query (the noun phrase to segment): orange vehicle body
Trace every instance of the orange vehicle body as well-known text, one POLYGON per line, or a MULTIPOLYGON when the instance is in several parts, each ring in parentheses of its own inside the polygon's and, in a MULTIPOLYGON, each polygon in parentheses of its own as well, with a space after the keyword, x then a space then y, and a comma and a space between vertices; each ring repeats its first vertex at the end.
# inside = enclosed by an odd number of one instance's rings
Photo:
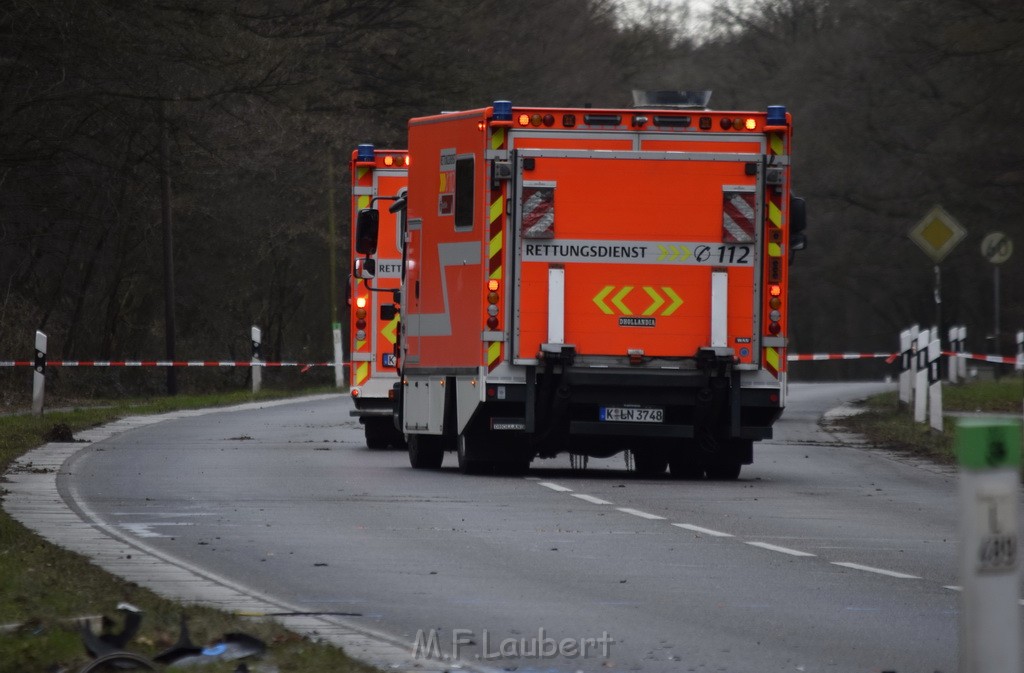
POLYGON ((723 112, 703 110, 519 108, 501 100, 490 107, 410 120, 409 129, 410 170, 405 232, 397 415, 415 467, 437 467, 447 449, 456 451, 463 471, 501 466, 523 470, 534 458, 569 453, 604 457, 629 448, 641 472, 729 478, 752 459, 752 442, 768 438, 784 406, 790 230, 790 115, 780 106, 761 112, 723 112))
POLYGON ((353 257, 348 286, 350 330, 351 393, 355 407, 350 413, 363 423, 368 448, 404 446, 404 437, 394 426, 393 417, 394 384, 398 381, 395 350, 399 319, 398 308, 393 295, 400 285, 402 254, 400 235, 400 213, 390 213, 387 207, 407 186, 408 154, 405 150, 381 150, 365 144, 352 153, 350 165, 352 223, 361 209, 374 208, 380 212, 380 237, 376 252, 372 257, 376 267, 373 280, 360 278, 356 268, 362 261, 355 254, 354 226, 352 245, 353 257))

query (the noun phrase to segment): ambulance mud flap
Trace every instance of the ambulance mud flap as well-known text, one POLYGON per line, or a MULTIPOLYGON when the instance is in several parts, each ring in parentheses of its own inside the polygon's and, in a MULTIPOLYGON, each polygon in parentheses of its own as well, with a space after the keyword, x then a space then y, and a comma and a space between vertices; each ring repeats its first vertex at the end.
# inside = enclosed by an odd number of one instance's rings
POLYGON ((570 390, 566 380, 566 373, 575 360, 575 346, 560 344, 543 344, 541 349, 544 360, 544 371, 541 384, 538 389, 536 375, 531 375, 528 379, 527 393, 526 432, 535 433, 535 441, 542 445, 554 431, 557 420, 567 418, 569 408, 570 390), (539 418, 536 410, 540 410, 539 418))

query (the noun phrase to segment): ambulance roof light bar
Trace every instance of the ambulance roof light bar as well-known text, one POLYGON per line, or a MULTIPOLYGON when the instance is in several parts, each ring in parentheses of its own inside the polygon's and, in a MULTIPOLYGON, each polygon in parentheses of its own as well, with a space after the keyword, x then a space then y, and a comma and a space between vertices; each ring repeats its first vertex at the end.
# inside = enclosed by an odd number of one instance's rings
POLYGON ((493 111, 493 115, 492 119, 496 121, 512 121, 512 105, 511 101, 505 100, 495 100, 492 105, 493 111))
POLYGON ((676 91, 666 90, 647 91, 636 89, 632 91, 635 108, 697 109, 707 109, 712 92, 711 90, 696 90, 690 91, 680 90, 676 91))
POLYGON ((374 144, 359 144, 357 147, 357 154, 356 161, 361 162, 372 162, 375 160, 374 153, 374 144))
POLYGON ((771 105, 767 107, 767 115, 766 124, 769 126, 786 126, 786 106, 782 105, 771 105))

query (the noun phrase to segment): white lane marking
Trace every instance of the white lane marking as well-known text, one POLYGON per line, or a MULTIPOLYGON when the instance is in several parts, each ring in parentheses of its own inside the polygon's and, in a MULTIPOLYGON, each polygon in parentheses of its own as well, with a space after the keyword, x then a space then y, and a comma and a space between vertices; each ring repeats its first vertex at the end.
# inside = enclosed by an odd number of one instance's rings
POLYGON ((745 544, 794 556, 801 557, 812 557, 816 556, 815 554, 798 550, 792 549, 758 541, 746 541, 745 544))
POLYGON ((721 537, 733 537, 733 535, 731 534, 690 524, 674 523, 671 525, 695 532, 712 536, 721 537))
POLYGON ((943 587, 943 588, 958 592, 963 590, 963 587, 954 585, 948 585, 943 587))
POLYGON ((154 532, 151 528, 155 526, 192 526, 192 523, 180 522, 155 522, 151 523, 122 523, 118 525, 139 537, 148 538, 168 538, 173 536, 154 532))
POLYGON ((869 572, 902 579, 922 579, 917 576, 863 565, 849 562, 832 562, 833 565, 869 572))
POLYGON ((630 508, 618 507, 617 510, 635 516, 651 520, 664 520, 665 517, 630 508))
POLYGON ((571 492, 572 489, 550 482, 539 482, 539 485, 543 486, 552 490, 559 492, 571 492))
POLYGON ((608 505, 612 504, 611 502, 592 496, 585 494, 575 493, 571 493, 572 496, 585 501, 589 502, 593 504, 602 505, 608 505))

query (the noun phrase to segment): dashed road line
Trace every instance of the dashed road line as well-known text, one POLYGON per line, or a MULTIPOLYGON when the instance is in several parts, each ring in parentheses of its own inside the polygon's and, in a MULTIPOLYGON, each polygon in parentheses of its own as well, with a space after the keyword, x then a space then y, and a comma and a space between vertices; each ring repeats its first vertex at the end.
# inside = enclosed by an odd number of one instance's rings
POLYGON ((572 492, 572 489, 560 485, 552 482, 539 482, 539 485, 550 489, 557 492, 572 492))
POLYGON ((593 504, 602 505, 609 505, 613 504, 609 501, 585 494, 577 493, 571 493, 572 497, 575 497, 582 500, 589 502, 593 504))
MULTIPOLYGON (((900 579, 922 579, 919 576, 850 562, 828 562, 832 565, 900 579)), ((817 554, 759 541, 742 541, 747 545, 797 557, 817 557, 817 554)), ((537 482, 542 486, 557 492, 566 492, 574 497, 594 504, 605 505, 614 504, 609 501, 582 493, 574 493, 570 488, 551 482, 537 482)), ((714 537, 731 538, 733 534, 686 523, 672 523, 671 525, 679 528, 714 537)), ((615 507, 617 511, 650 520, 666 520, 666 517, 627 507, 615 507)), ((943 588, 955 591, 962 591, 962 587, 950 585, 943 588)), ((1019 603, 1024 606, 1024 598, 1019 603)))
POLYGON ((692 524, 674 523, 671 525, 684 529, 711 536, 720 537, 734 537, 732 534, 706 528, 692 524))
POLYGON ((886 576, 903 579, 922 579, 918 576, 869 566, 848 562, 830 562, 834 565, 857 570, 874 573, 886 576))
POLYGON ((756 547, 762 548, 768 550, 799 557, 815 557, 815 554, 789 548, 758 541, 745 541, 745 544, 756 547))
POLYGON ((666 517, 661 516, 630 508, 618 507, 617 510, 631 515, 651 520, 665 520, 666 517))

